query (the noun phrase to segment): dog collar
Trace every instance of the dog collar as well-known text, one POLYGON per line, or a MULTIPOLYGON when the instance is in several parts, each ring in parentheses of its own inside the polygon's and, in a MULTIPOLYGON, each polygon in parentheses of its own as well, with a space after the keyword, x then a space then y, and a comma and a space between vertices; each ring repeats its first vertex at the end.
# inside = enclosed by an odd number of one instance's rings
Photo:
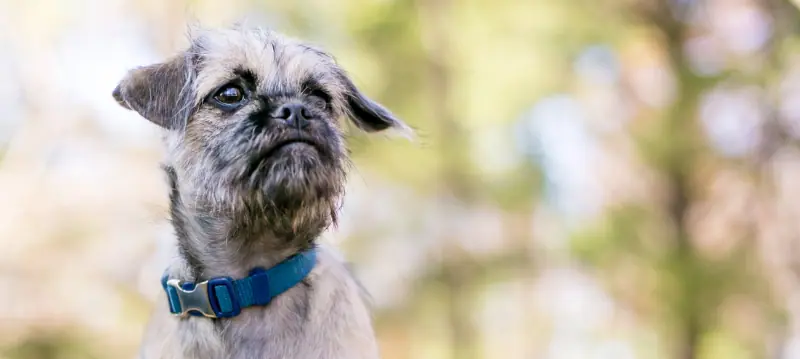
POLYGON ((161 278, 162 286, 167 294, 170 312, 174 315, 181 317, 192 316, 204 316, 210 318, 228 318, 237 316, 246 307, 267 305, 272 299, 298 284, 311 272, 316 263, 316 249, 312 248, 289 258, 269 269, 257 268, 253 269, 247 277, 236 280, 229 277, 217 277, 198 283, 187 282, 176 279, 169 279, 166 274, 161 278))

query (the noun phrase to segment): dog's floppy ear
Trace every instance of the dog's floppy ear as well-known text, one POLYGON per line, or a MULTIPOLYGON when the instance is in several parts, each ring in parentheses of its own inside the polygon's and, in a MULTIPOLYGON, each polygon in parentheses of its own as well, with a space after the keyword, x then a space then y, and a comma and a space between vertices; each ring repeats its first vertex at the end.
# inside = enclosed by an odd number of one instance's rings
POLYGON ((412 131, 408 126, 395 116, 392 112, 363 94, 347 76, 343 74, 341 76, 344 82, 346 107, 350 119, 361 129, 368 132, 375 132, 390 129, 395 129, 410 135, 412 131))
POLYGON ((188 117, 192 99, 189 83, 192 77, 189 59, 184 55, 178 55, 166 62, 138 68, 130 70, 113 91, 112 96, 124 108, 135 111, 148 120, 162 127, 169 129, 175 129, 183 125, 188 117))

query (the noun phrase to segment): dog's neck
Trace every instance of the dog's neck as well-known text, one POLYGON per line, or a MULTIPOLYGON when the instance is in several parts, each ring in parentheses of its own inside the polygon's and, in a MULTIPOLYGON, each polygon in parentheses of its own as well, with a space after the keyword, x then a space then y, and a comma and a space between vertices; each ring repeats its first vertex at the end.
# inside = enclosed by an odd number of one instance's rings
POLYGON ((270 268, 289 257, 313 246, 316 239, 329 223, 330 219, 317 221, 313 223, 304 223, 299 229, 291 224, 296 223, 293 217, 301 215, 290 211, 284 213, 285 219, 279 222, 268 218, 254 219, 252 214, 209 210, 201 206, 186 205, 180 191, 180 183, 174 170, 165 166, 170 185, 170 216, 178 243, 179 255, 186 265, 186 270, 179 275, 185 277, 180 279, 191 281, 199 281, 221 276, 237 278, 245 277, 254 267, 270 268))

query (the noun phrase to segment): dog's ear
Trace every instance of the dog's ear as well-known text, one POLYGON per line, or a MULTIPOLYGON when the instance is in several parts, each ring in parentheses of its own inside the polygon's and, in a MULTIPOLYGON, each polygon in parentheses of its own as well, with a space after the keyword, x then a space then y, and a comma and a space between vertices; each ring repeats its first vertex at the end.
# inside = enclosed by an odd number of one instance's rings
POLYGON ((113 91, 112 96, 124 108, 135 111, 148 120, 164 128, 175 129, 183 125, 188 117, 192 101, 191 88, 190 84, 192 71, 189 59, 184 55, 178 55, 166 62, 138 68, 130 70, 113 91))
POLYGON ((348 76, 342 74, 341 76, 344 83, 345 93, 345 102, 349 117, 358 127, 367 132, 375 132, 390 129, 395 129, 410 135, 412 131, 408 126, 399 119, 390 111, 380 104, 374 101, 362 93, 348 76))

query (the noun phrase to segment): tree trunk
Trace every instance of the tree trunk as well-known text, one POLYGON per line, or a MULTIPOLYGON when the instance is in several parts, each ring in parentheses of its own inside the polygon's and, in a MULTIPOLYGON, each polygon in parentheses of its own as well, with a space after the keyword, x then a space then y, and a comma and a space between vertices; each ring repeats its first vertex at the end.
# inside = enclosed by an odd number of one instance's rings
POLYGON ((464 170, 466 159, 465 137, 449 106, 451 69, 448 63, 451 57, 449 50, 450 36, 447 25, 451 4, 449 0, 417 0, 423 35, 429 40, 426 62, 426 76, 429 93, 428 99, 432 117, 436 122, 436 132, 439 145, 439 193, 442 198, 442 205, 439 213, 440 221, 444 229, 441 241, 443 245, 442 282, 446 290, 445 299, 447 306, 446 319, 449 324, 451 352, 454 359, 469 359, 478 357, 478 342, 479 336, 472 322, 473 307, 470 274, 472 272, 468 256, 462 249, 456 238, 451 237, 453 222, 449 208, 449 203, 452 199, 459 205, 467 206, 472 193, 469 176, 464 170))

